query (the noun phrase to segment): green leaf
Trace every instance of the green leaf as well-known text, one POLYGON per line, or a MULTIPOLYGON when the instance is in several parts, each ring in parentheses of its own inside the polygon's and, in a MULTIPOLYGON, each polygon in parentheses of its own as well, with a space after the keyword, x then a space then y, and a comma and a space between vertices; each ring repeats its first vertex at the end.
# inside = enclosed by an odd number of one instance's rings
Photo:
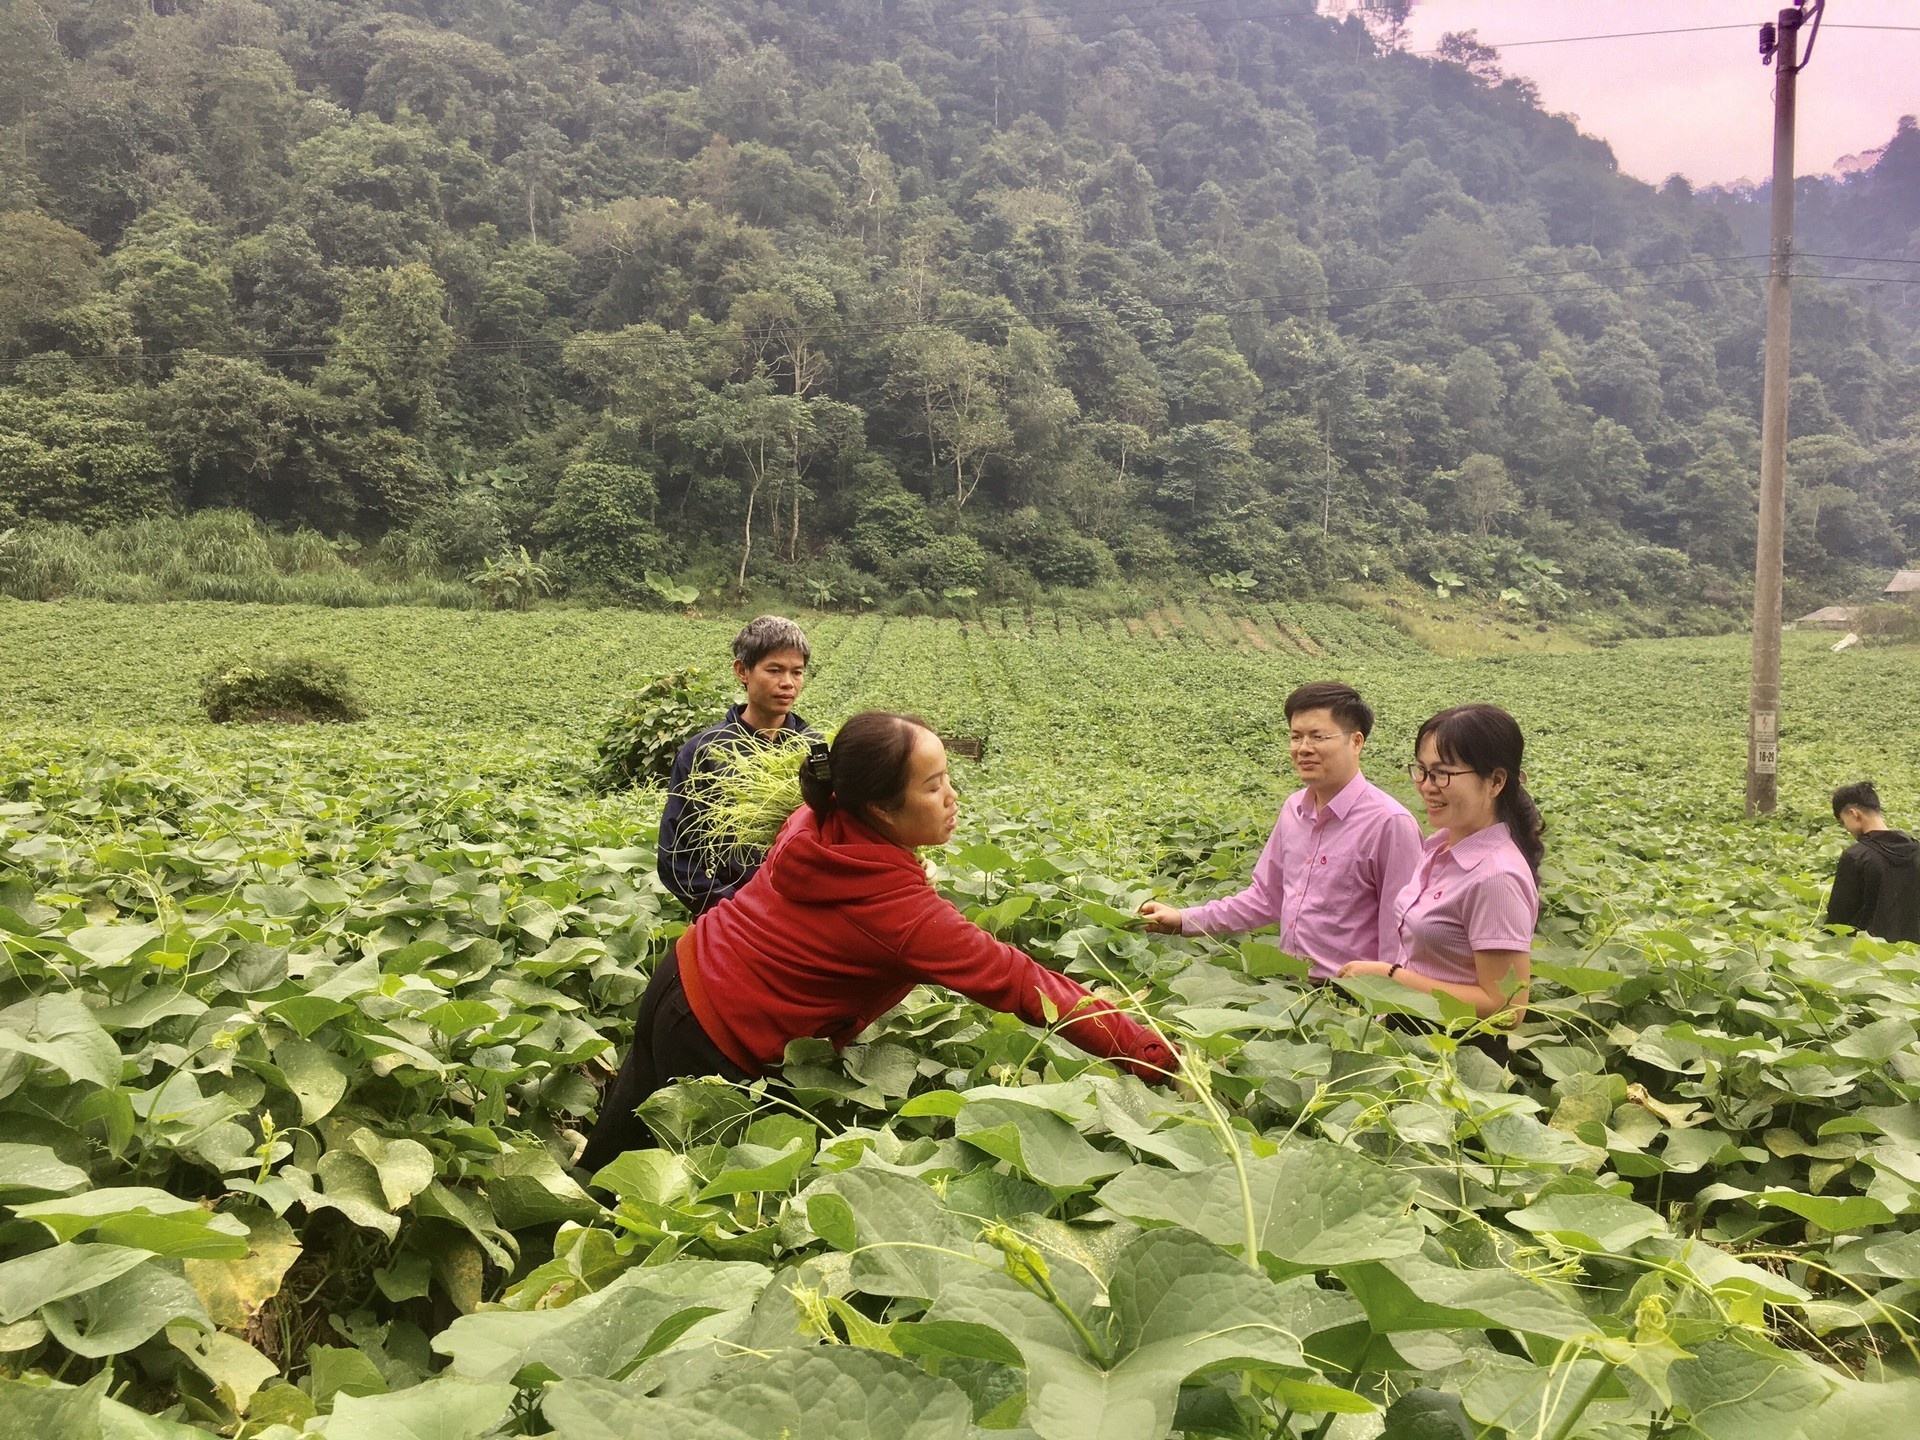
POLYGON ((1431 994, 1413 989, 1383 976, 1367 975, 1339 979, 1336 983, 1351 994, 1373 1013, 1409 1015, 1436 1023, 1442 1021, 1443 1015, 1438 1002, 1431 994))
POLYGON ((795 1136, 779 1149, 757 1144, 743 1144, 732 1147, 723 1158, 720 1171, 699 1193, 696 1199, 702 1202, 731 1195, 746 1193, 783 1192, 792 1188, 801 1171, 813 1157, 815 1146, 811 1134, 807 1136, 795 1136))
POLYGON ((352 1013, 352 1006, 342 1000, 310 994, 302 994, 279 1000, 268 1006, 266 1013, 285 1023, 302 1038, 308 1038, 324 1024, 333 1019, 352 1013))
POLYGON ((247 1254, 247 1228, 241 1221, 150 1187, 106 1187, 71 1197, 16 1206, 15 1215, 44 1224, 62 1242, 93 1231, 102 1242, 145 1249, 164 1256, 237 1259, 247 1254))
POLYGON ((684 1156, 664 1149, 626 1151, 596 1173, 591 1182, 595 1187, 608 1190, 621 1199, 631 1199, 665 1205, 691 1196, 692 1179, 684 1156))
POLYGON ((809 1227, 819 1239, 832 1248, 845 1252, 853 1251, 858 1245, 857 1225, 851 1206, 838 1194, 823 1192, 809 1197, 805 1209, 809 1227))
POLYGON ((100 1401, 99 1415, 101 1440, 204 1440, 208 1432, 198 1427, 147 1414, 108 1396, 100 1401))
POLYGON ((1302 1347, 1311 1336, 1354 1318, 1350 1303, 1302 1278, 1279 1285, 1190 1230, 1158 1229, 1142 1233, 1121 1253, 1109 1284, 1110 1318, 1098 1322, 1105 1354, 1090 1353, 1084 1339, 1055 1306, 996 1271, 956 1275, 930 1311, 930 1318, 1000 1329, 1021 1352, 1028 1374, 1027 1424, 1044 1440, 1159 1440, 1172 1424, 1181 1383, 1191 1375, 1240 1366, 1306 1368, 1302 1347))
POLYGON ((66 1194, 85 1186, 89 1179, 87 1172, 63 1161, 50 1146, 36 1144, 0 1143, 0 1197, 9 1203, 33 1194, 66 1194))
MULTIPOLYGON (((1254 1204, 1254 1226, 1261 1252, 1289 1266, 1311 1269, 1417 1253, 1425 1233, 1408 1212, 1416 1186, 1412 1178, 1396 1174, 1354 1151, 1322 1141, 1295 1142, 1276 1154, 1247 1161, 1248 1178, 1254 1204)), ((1172 1175, 1164 1167, 1143 1165, 1130 1169, 1103 1188, 1098 1197, 1103 1206, 1142 1224, 1183 1224, 1221 1245, 1237 1248, 1245 1242, 1246 1222, 1237 1173, 1229 1163, 1199 1171, 1172 1175)))
POLYGON ((511 1384, 476 1382, 444 1376, 391 1394, 360 1396, 343 1394, 337 1399, 325 1432, 327 1440, 472 1440, 489 1432, 505 1416, 517 1393, 511 1384))
POLYGON ((1920 1379, 1905 1377, 1869 1382, 1839 1376, 1836 1390, 1802 1423, 1793 1440, 1883 1440, 1910 1432, 1920 1409, 1920 1379))
POLYGON ((122 964, 144 947, 161 937, 162 932, 158 926, 147 924, 110 924, 86 926, 66 936, 68 944, 99 965, 110 966, 122 964))
POLYGON ((104 1440, 99 1414, 112 1375, 104 1371, 82 1386, 74 1387, 58 1384, 40 1384, 8 1379, 0 1381, 0 1440, 104 1440))
POLYGON ((1533 1233, 1548 1234, 1572 1248, 1601 1253, 1625 1253, 1639 1240, 1671 1233, 1660 1214, 1609 1192, 1557 1193, 1540 1198, 1533 1205, 1510 1213, 1511 1223, 1533 1233))
POLYGON ((168 1341, 213 1383, 225 1404, 237 1413, 245 1414, 253 1396, 265 1383, 279 1374, 279 1367, 239 1337, 218 1331, 198 1331, 185 1327, 170 1327, 167 1335, 168 1341))
POLYGON ((345 1060, 319 1045, 301 1038, 289 1037, 278 1042, 273 1048, 274 1060, 299 1104, 302 1124, 313 1124, 331 1112, 349 1088, 351 1070, 345 1060))
POLYGON ((1458 1395, 1422 1387, 1407 1392, 1395 1401, 1386 1413, 1379 1440, 1479 1440, 1480 1428, 1469 1419, 1458 1395))
POLYGON ((384 1394, 390 1388, 384 1374, 368 1355, 358 1349, 312 1344, 307 1348, 308 1384, 314 1405, 322 1411, 329 1409, 340 1396, 367 1396, 384 1394))
POLYGON ((1378 1334, 1463 1328, 1511 1330, 1565 1340, 1593 1333, 1593 1323, 1573 1305, 1532 1280, 1509 1270, 1466 1270, 1445 1266, 1418 1255, 1341 1268, 1339 1276, 1365 1309, 1369 1324, 1378 1334))
POLYGON ((150 1257, 146 1251, 123 1246, 67 1243, 0 1263, 0 1322, 9 1324, 24 1319, 44 1305, 87 1291, 106 1283, 145 1263, 150 1257))
POLYGON ((510 1230, 560 1221, 589 1222, 601 1216, 602 1209, 561 1166, 543 1145, 528 1143, 494 1160, 486 1186, 499 1223, 510 1230))
POLYGON ((543 1408, 547 1419, 564 1440, 742 1440, 967 1440, 973 1433, 971 1408, 964 1393, 952 1382, 929 1375, 909 1361, 846 1346, 786 1350, 764 1358, 745 1358, 728 1366, 724 1383, 663 1398, 638 1396, 593 1382, 570 1381, 547 1390, 543 1408))
POLYGON ((1479 1424, 1474 1427, 1475 1438, 1486 1432, 1528 1437, 1559 1435, 1575 1418, 1590 1386, 1597 1383, 1602 1387, 1596 1399, 1621 1399, 1629 1396, 1623 1380, 1609 1372, 1604 1361, 1577 1355, 1566 1362, 1548 1367, 1505 1355, 1493 1355, 1478 1365, 1461 1386, 1465 1411, 1479 1424))
POLYGON ((1872 1022, 1843 1036, 1832 1047, 1832 1053, 1840 1057, 1863 1060, 1875 1065, 1885 1065, 1895 1056, 1916 1042, 1916 1031, 1913 1022, 1903 1018, 1891 1017, 1872 1022))
POLYGON ((1263 1382, 1265 1388, 1286 1407, 1304 1414, 1375 1414, 1379 1407, 1365 1397, 1347 1389, 1280 1376, 1263 1382))
POLYGON ((555 1311, 485 1311, 460 1317, 434 1339, 434 1349, 451 1357, 453 1373, 475 1380, 508 1381, 528 1371, 541 1378, 616 1377, 641 1358, 681 1337, 689 1326, 712 1315, 747 1311, 769 1283, 770 1272, 758 1264, 682 1259, 668 1266, 627 1270, 603 1288, 555 1311))
POLYGON ((914 1178, 859 1166, 816 1182, 808 1191, 808 1203, 821 1192, 840 1198, 853 1220, 858 1247, 850 1271, 853 1286, 872 1295, 931 1299, 940 1294, 950 1274, 963 1273, 978 1263, 998 1267, 1002 1256, 977 1242, 979 1222, 963 1220, 945 1207, 927 1184, 914 1178))
POLYGON ((892 1328, 893 1339, 903 1353, 938 1358, 951 1357, 1019 1367, 1024 1363, 1022 1353, 1005 1334, 993 1326, 965 1321, 946 1320, 921 1322, 899 1321, 892 1328))
POLYGON ((1768 1190, 1752 1196, 1754 1205, 1790 1211, 1828 1231, 1845 1232, 1891 1223, 1895 1216, 1881 1201, 1865 1196, 1818 1196, 1783 1190, 1768 1190))
POLYGON ((1089 1189, 1096 1180, 1116 1174, 1128 1164, 1126 1156, 1094 1147, 1069 1123, 1048 1110, 1008 1099, 969 1100, 955 1122, 957 1138, 1015 1167, 1019 1171, 1057 1191, 1068 1192, 1089 1189))
POLYGON ((53 1339, 75 1353, 92 1359, 128 1351, 177 1320, 212 1330, 212 1321, 189 1284, 152 1260, 81 1294, 46 1305, 39 1313, 53 1339))
POLYGON ((122 1067, 120 1049, 75 992, 62 991, 31 998, 0 1011, 0 1055, 10 1052, 34 1059, 60 1073, 69 1083, 111 1087, 119 1083, 122 1067))
POLYGON ((1737 1332, 1693 1345, 1693 1358, 1676 1362, 1668 1373, 1677 1415, 1686 1419, 1704 1440, 1792 1440, 1818 1413, 1838 1386, 1838 1380, 1803 1357, 1775 1347, 1758 1338, 1737 1332))
POLYGON ((376 1173, 383 1198, 389 1207, 395 1210, 403 1208, 434 1179, 435 1169, 432 1154, 420 1141, 405 1137, 394 1138, 384 1137, 371 1130, 361 1129, 353 1134, 348 1143, 351 1150, 372 1165, 376 1173))

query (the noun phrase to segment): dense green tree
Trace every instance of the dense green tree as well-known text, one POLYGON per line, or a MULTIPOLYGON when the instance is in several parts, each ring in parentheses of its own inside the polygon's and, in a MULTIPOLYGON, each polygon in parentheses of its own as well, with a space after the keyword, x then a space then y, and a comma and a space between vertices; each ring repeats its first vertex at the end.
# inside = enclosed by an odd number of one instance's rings
POLYGON ((166 379, 149 393, 146 408, 154 437, 172 460, 194 505, 248 510, 270 520, 322 523, 334 515, 344 499, 332 477, 315 473, 313 432, 326 424, 326 409, 321 397, 254 360, 190 352, 177 360, 166 379))
MULTIPOLYGON (((1397 50, 1390 13, 1341 26, 1302 5, 982 19, 962 0, 895 6, 357 8, 324 0, 127 5, 37 0, 0 10, 0 409, 7 406, 4 523, 216 504, 470 564, 499 542, 549 547, 575 582, 635 595, 650 562, 847 595, 997 589, 1250 569, 1270 593, 1444 564, 1487 586, 1557 585, 1641 604, 1738 601, 1752 553, 1766 193, 1641 186, 1469 35, 1426 57, 1397 50)), ((1810 259, 1795 288, 1789 574, 1806 596, 1846 593, 1920 548, 1920 296, 1898 264, 1810 259)), ((1803 183, 1800 241, 1815 253, 1918 260, 1920 132, 1909 120, 1857 175, 1803 183)))
POLYGON ((0 353, 9 352, 31 337, 55 314, 85 299, 95 288, 99 266, 96 248, 83 235, 53 219, 30 210, 0 212, 0 353))

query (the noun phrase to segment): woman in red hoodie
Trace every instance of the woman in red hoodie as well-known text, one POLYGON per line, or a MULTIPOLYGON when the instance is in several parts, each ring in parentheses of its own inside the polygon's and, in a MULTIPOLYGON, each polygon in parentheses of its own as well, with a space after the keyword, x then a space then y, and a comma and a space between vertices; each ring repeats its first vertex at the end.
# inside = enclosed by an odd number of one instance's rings
POLYGON ((956 803, 943 744, 923 721, 877 710, 852 717, 829 746, 815 744, 802 768, 803 806, 787 821, 757 873, 736 894, 700 916, 656 969, 641 1002, 633 1046, 604 1104, 580 1164, 590 1173, 652 1138, 634 1111, 651 1093, 679 1077, 714 1074, 744 1082, 779 1063, 790 1040, 813 1036, 843 1047, 920 983, 941 984, 1038 1027, 1056 1023, 1073 1043, 1153 1082, 1171 1078, 1177 1059, 1164 1040, 1078 985, 976 927, 933 888, 915 851, 947 842, 956 824, 956 803))

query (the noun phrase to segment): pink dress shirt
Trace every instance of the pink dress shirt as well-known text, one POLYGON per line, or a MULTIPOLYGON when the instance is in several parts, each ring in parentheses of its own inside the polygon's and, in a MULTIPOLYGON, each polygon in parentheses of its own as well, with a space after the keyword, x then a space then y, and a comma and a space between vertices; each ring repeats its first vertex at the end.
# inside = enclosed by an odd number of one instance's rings
POLYGON ((1434 980, 1471 985, 1480 983, 1473 955, 1480 951, 1528 952, 1538 916, 1538 884, 1505 823, 1496 823, 1450 846, 1448 831, 1438 831, 1423 843, 1415 876, 1396 898, 1398 957, 1410 970, 1434 980))
POLYGON ((1311 790, 1303 787, 1283 804, 1275 827, 1254 868, 1251 885, 1239 892, 1184 911, 1183 934, 1222 934, 1277 925, 1282 950, 1309 958, 1313 977, 1330 978, 1351 961, 1395 957, 1400 950, 1394 900, 1411 877, 1420 854, 1420 830, 1408 810, 1359 774, 1326 805, 1317 807, 1311 790))

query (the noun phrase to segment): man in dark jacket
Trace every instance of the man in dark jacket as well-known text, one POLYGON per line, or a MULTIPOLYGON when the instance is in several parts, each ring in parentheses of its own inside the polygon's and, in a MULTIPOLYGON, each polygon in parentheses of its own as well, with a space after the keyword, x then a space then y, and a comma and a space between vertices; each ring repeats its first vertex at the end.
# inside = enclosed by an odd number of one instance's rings
POLYGON ((745 691, 745 701, 730 707, 724 719, 693 736, 682 746, 673 765, 657 843, 657 871, 663 884, 696 916, 733 894, 758 866, 723 856, 724 848, 709 832, 704 807, 699 797, 698 776, 710 765, 714 746, 736 747, 775 744, 785 739, 814 737, 815 731, 791 710, 804 685, 810 647, 802 627, 785 617, 762 615, 751 622, 733 639, 734 671, 745 691))
POLYGON ((1885 940, 1920 942, 1920 841, 1886 825, 1879 796, 1871 782, 1863 781, 1837 788, 1831 799, 1835 816, 1856 841, 1840 858, 1826 916, 1828 925, 1845 925, 1885 940))

